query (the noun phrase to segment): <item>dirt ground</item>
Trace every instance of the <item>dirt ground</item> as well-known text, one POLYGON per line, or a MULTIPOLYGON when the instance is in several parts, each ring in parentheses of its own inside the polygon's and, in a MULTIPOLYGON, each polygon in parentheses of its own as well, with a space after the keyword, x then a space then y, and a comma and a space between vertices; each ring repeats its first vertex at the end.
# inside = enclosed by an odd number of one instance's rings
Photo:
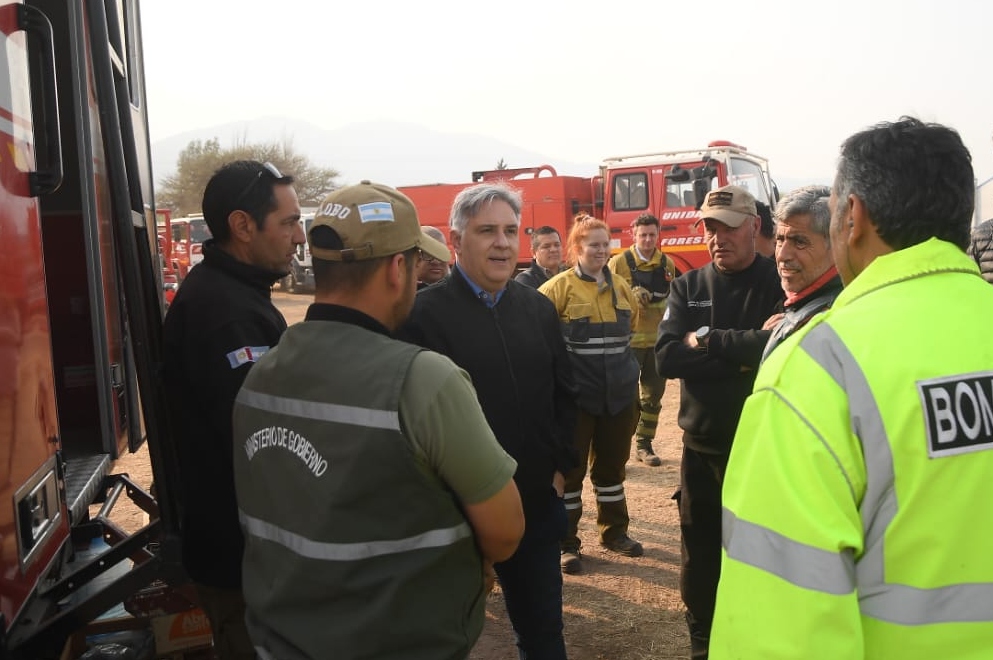
MULTIPOLYGON (((689 645, 678 588, 679 556, 679 525, 675 503, 670 499, 679 482, 680 435, 676 422, 679 389, 677 380, 668 383, 654 449, 663 461, 661 467, 649 468, 633 458, 629 459, 625 488, 631 519, 630 536, 644 544, 645 556, 633 559, 606 552, 597 543, 593 492, 587 480, 583 498, 585 509, 579 530, 583 545, 584 574, 564 576, 564 622, 568 656, 572 660, 660 660, 689 657, 689 645)), ((498 585, 488 598, 485 628, 469 660, 517 660, 513 635, 498 585)), ((145 488, 152 480, 146 450, 120 458, 114 471, 127 473, 145 488)), ((303 318, 310 296, 286 294, 276 291, 273 298, 291 324, 303 318)), ((113 517, 126 529, 141 527, 141 511, 121 504, 113 517)))

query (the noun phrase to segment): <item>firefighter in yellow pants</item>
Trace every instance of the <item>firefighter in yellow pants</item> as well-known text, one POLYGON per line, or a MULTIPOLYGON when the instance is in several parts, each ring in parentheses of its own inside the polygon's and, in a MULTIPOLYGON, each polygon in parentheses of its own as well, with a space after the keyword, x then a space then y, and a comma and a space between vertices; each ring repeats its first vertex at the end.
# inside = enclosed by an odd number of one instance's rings
POLYGON ((659 221, 655 216, 646 213, 637 217, 632 225, 633 246, 610 259, 608 267, 615 276, 623 279, 631 286, 639 305, 639 313, 633 329, 631 345, 640 369, 639 384, 639 418, 635 432, 636 458, 647 465, 656 467, 661 465, 661 461, 654 451, 652 443, 655 438, 662 397, 665 391, 666 379, 658 374, 654 348, 657 338, 659 324, 665 312, 671 282, 675 275, 675 265, 671 258, 658 249, 659 235, 659 221))

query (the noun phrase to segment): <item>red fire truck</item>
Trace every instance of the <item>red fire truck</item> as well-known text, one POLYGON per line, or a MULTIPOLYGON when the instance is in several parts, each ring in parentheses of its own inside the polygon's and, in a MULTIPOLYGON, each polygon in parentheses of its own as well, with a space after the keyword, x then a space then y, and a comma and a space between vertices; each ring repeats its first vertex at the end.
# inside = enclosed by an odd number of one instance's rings
POLYGON ((397 188, 410 198, 417 209, 421 224, 435 226, 448 236, 449 213, 455 196, 465 188, 480 182, 507 181, 522 193, 523 202, 520 232, 520 247, 519 266, 525 267, 531 259, 531 235, 535 229, 547 224, 561 230, 563 240, 573 217, 581 211, 594 215, 598 214, 594 204, 594 183, 593 179, 574 176, 559 176, 554 168, 548 164, 535 167, 472 172, 471 182, 455 184, 437 184, 402 186, 397 188))
POLYGON ((192 215, 190 216, 171 219, 171 250, 173 257, 173 262, 180 282, 188 275, 188 271, 203 261, 202 245, 211 235, 205 220, 202 215, 192 215))
POLYGON ((162 283, 156 231, 137 0, 0 0, 3 63, 0 74, 0 140, 4 142, 0 162, 0 272, 0 503, 0 658, 33 659, 59 657, 68 636, 151 581, 170 577, 178 542, 170 485, 176 483, 164 448, 167 422, 157 377, 161 341, 162 283), (147 441, 158 493, 154 499, 123 475, 110 475, 113 459, 147 441), (133 535, 124 534, 107 516, 123 493, 150 514, 151 523, 133 535), (95 556, 84 552, 96 540, 107 545, 95 556))
POLYGON ((707 264, 710 258, 703 240, 703 228, 693 226, 699 215, 699 207, 708 191, 724 185, 733 184, 745 187, 761 202, 774 207, 779 194, 769 172, 767 160, 730 141, 714 141, 702 149, 652 153, 607 158, 601 164, 599 174, 593 177, 559 176, 551 166, 473 172, 471 183, 400 186, 417 208, 422 224, 439 227, 447 236, 448 212, 457 193, 468 186, 485 181, 505 180, 522 192, 523 201, 519 266, 525 267, 530 260, 530 236, 535 229, 543 225, 556 227, 564 239, 576 214, 582 211, 604 220, 610 228, 612 250, 617 253, 631 245, 630 224, 639 215, 648 211, 660 219, 661 248, 672 256, 680 272, 707 264))
POLYGON ((180 284, 179 268, 174 256, 172 237, 172 222, 170 209, 156 209, 156 224, 157 242, 161 265, 164 303, 166 309, 172 302, 180 284))

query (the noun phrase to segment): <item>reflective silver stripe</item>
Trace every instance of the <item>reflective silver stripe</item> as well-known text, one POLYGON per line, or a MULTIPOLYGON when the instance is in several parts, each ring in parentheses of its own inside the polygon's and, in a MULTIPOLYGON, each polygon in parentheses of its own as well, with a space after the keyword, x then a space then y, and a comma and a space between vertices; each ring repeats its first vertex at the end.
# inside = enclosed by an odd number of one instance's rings
POLYGON ((854 357, 834 330, 825 322, 813 328, 799 344, 838 384, 847 395, 852 432, 860 439, 866 467, 866 491, 859 506, 864 536, 864 553, 856 563, 856 577, 861 612, 866 616, 901 625, 918 625, 955 622, 993 622, 993 583, 956 584, 926 589, 886 582, 884 542, 886 531, 899 509, 894 487, 895 475, 892 452, 881 414, 865 376, 854 357))
POLYGON ((591 337, 584 341, 572 341, 567 337, 565 337, 567 343, 572 343, 578 345, 591 345, 611 343, 627 343, 630 338, 628 334, 623 335, 598 337, 591 337))
POLYGON ((574 502, 570 503, 565 503, 563 507, 567 510, 575 510, 581 508, 581 502, 574 502))
POLYGON ((896 624, 909 626, 942 623, 980 622, 985 623, 993 622, 993 585, 988 583, 951 585, 944 587, 925 589, 904 585, 882 583, 873 589, 859 586, 859 602, 862 613, 873 618, 896 624))
POLYGON ((628 345, 611 348, 602 348, 598 349, 592 348, 577 348, 571 345, 567 347, 569 351, 577 355, 604 355, 624 353, 628 350, 628 345))
POLYGON ((894 614, 879 597, 891 591, 885 580, 885 532, 897 512, 898 507, 893 486, 895 477, 891 450, 881 415, 865 376, 854 357, 832 327, 827 324, 819 324, 799 344, 846 394, 852 431, 860 441, 866 469, 866 489, 859 506, 863 530, 863 553, 856 565, 861 610, 866 614, 887 621, 894 614))
POLYGON ((626 500, 623 488, 623 484, 615 484, 617 485, 603 486, 594 486, 597 501, 602 502, 614 502, 626 500), (614 493, 613 495, 609 495, 608 493, 614 493))
POLYGON ((565 492, 563 496, 564 499, 580 498, 582 494, 581 490, 577 491, 565 492))
POLYGON ((373 541, 357 543, 329 543, 315 541, 262 520, 250 516, 239 509, 239 518, 247 533, 254 537, 276 543, 302 557, 328 561, 355 561, 380 556, 452 545, 463 539, 471 537, 472 532, 468 524, 464 522, 453 527, 433 530, 414 536, 402 539, 373 541))
POLYGON ((246 406, 269 412, 322 421, 328 421, 370 428, 378 428, 400 431, 398 411, 365 408, 287 398, 262 393, 242 388, 237 395, 236 402, 246 406))
POLYGON ((855 589, 855 565, 853 552, 835 553, 797 542, 770 529, 738 518, 728 509, 724 507, 722 517, 722 541, 729 558, 749 565, 777 576, 799 587, 837 595, 851 594, 855 589))
MULTIPOLYGON (((805 336, 800 345, 836 382, 846 394, 852 431, 861 442, 867 471, 866 490, 859 506, 863 524, 865 555, 870 553, 870 548, 879 547, 879 575, 882 579, 882 541, 884 532, 896 513, 897 505, 893 489, 894 477, 893 458, 881 415, 865 376, 855 359, 836 332, 829 325, 822 323, 805 336)), ((859 562, 865 561, 865 556, 859 562)))

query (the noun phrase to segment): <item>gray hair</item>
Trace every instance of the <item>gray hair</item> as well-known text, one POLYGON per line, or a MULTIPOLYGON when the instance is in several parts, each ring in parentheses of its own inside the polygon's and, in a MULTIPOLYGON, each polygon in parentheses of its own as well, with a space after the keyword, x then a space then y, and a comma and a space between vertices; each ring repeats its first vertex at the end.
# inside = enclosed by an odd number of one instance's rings
POLYGON ((421 228, 423 233, 432 238, 442 243, 446 243, 446 239, 444 235, 440 230, 433 226, 422 226, 421 228))
POLYGON ((775 217, 777 224, 785 221, 792 216, 797 215, 808 214, 812 217, 811 229, 819 235, 829 240, 831 214, 829 206, 830 187, 821 185, 808 185, 796 189, 785 195, 778 203, 775 210, 775 217))
POLYGON ((506 202, 512 209, 518 225, 520 224, 522 204, 522 198, 520 192, 503 183, 483 183, 468 187, 459 192, 453 203, 449 220, 450 228, 460 234, 464 232, 470 219, 476 216, 484 206, 495 200, 506 202))

